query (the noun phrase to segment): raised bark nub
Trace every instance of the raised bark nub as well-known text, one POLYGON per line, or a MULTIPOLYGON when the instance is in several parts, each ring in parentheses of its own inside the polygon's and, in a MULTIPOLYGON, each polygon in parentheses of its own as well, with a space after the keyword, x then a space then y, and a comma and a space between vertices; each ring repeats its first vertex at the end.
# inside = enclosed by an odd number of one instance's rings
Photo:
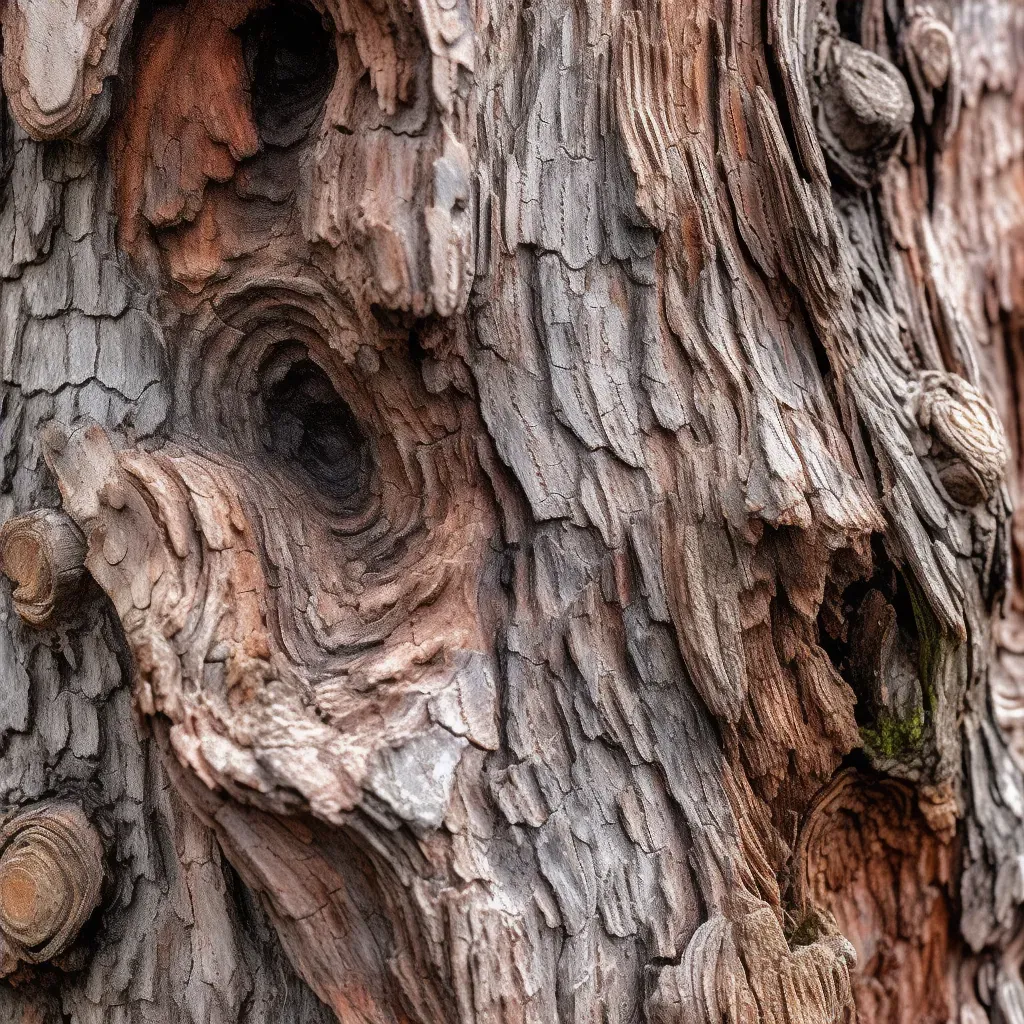
POLYGON ((13 595, 14 607, 21 618, 33 626, 44 626, 51 621, 56 610, 78 591, 84 577, 85 543, 81 533, 69 517, 60 511, 41 509, 11 519, 0 528, 0 570, 16 584, 13 595))
POLYGON ((868 188, 875 184, 901 141, 913 118, 914 106, 906 81, 896 67, 876 54, 847 40, 828 37, 823 46, 824 52, 820 58, 817 130, 820 143, 832 169, 857 187, 868 188))
POLYGON ((1010 455, 1008 442, 997 412, 977 388, 956 374, 932 371, 924 374, 912 395, 912 402, 920 425, 932 438, 936 468, 947 492, 953 500, 967 506, 979 504, 988 499, 1004 481, 1010 455))
POLYGON ((4 959, 9 970, 13 962, 37 964, 51 960, 68 949, 98 905, 103 878, 102 845, 98 834, 81 809, 73 804, 45 804, 16 813, 0 830, 0 931, 6 947, 4 959))

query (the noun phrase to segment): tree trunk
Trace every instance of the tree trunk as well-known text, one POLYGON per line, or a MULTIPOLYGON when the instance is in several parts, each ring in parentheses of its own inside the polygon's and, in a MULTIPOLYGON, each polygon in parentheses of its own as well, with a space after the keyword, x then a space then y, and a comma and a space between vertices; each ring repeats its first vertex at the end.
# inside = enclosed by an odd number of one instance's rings
POLYGON ((1024 10, 1015 0, 615 0, 414 0, 4 0, 0 229, 0 566, 10 579, 0 631, 0 1021, 22 1024, 634 1024, 1024 1024, 1024 590, 1014 580, 1024 329, 1024 10))

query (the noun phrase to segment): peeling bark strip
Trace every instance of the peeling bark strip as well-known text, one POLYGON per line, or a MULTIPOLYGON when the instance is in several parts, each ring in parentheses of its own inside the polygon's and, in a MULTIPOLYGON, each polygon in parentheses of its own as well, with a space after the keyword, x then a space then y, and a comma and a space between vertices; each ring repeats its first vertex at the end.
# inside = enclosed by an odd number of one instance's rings
POLYGON ((290 0, 9 0, 0 6, 4 102, 0 124, 0 566, 12 582, 0 635, 0 971, 0 1019, 39 1024, 583 1024, 1024 1023, 1024 592, 1009 570, 1017 559, 1024 306, 1024 16, 1015 0, 597 2, 290 0))

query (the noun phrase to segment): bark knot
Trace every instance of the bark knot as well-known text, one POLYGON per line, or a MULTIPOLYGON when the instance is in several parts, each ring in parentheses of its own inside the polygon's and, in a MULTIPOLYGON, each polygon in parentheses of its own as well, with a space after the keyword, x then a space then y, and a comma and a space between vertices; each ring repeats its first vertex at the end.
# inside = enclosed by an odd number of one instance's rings
POLYGON ((981 392, 966 380, 954 374, 937 371, 923 373, 910 399, 919 424, 940 445, 939 473, 950 496, 964 505, 975 505, 987 499, 1004 479, 1009 456, 1008 442, 998 414, 981 392))
POLYGON ((4 947, 0 961, 0 972, 9 973, 18 962, 38 964, 53 960, 68 949, 98 905, 104 876, 102 843, 97 832, 80 807, 69 803, 46 803, 14 813, 0 829, 0 933, 4 947))

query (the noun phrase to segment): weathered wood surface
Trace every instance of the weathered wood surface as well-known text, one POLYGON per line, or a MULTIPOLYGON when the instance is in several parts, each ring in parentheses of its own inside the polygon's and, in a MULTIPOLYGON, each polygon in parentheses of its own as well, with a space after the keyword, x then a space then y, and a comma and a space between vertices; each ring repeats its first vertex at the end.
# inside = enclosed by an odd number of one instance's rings
POLYGON ((0 830, 1 1021, 55 1022, 605 1024, 1024 1023, 1024 592, 1016 580, 1024 291, 1024 8, 1012 0, 593 2, 293 0, 9 0, 2 4, 4 107, 0 156, 1 565, 13 581, 0 634, 0 803, 17 817, 57 807, 95 837, 58 853, 44 831, 28 833, 6 890, 0 830))

